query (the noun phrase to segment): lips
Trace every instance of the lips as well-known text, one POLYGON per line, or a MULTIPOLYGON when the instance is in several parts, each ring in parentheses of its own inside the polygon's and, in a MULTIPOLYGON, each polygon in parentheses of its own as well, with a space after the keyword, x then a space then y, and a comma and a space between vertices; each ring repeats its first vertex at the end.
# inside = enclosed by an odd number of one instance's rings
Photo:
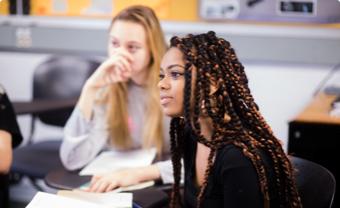
POLYGON ((169 96, 161 96, 160 101, 161 105, 165 105, 169 103, 173 98, 169 96))

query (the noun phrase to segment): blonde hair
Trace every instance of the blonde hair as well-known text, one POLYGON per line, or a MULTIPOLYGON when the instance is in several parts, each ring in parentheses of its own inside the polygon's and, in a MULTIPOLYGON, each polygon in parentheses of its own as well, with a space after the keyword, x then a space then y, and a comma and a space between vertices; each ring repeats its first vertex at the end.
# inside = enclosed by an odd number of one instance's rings
MULTIPOLYGON (((143 124, 143 143, 142 141, 143 148, 148 148, 154 145, 157 149, 158 153, 161 153, 163 146, 164 139, 163 132, 163 116, 159 100, 159 92, 157 86, 159 79, 159 71, 161 59, 166 50, 166 45, 160 24, 153 10, 150 8, 143 6, 132 6, 123 10, 114 17, 111 23, 111 27, 117 20, 130 21, 141 25, 144 27, 146 35, 150 53, 150 59, 148 75, 145 88, 148 97, 144 123, 143 124)), ((128 121, 127 96, 128 92, 126 83, 119 82, 108 87, 104 94, 104 100, 108 103, 107 107, 108 113, 107 120, 111 137, 110 143, 121 149, 126 149, 130 147, 132 143, 131 137, 128 126, 128 121)))

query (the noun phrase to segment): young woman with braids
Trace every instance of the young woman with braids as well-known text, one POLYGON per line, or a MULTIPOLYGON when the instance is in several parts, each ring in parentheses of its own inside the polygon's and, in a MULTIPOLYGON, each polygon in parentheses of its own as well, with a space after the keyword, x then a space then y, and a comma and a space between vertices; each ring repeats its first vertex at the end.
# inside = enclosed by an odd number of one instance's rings
POLYGON ((89 191, 94 192, 106 192, 118 187, 136 184, 143 181, 160 179, 164 183, 173 183, 171 160, 165 156, 170 154, 169 124, 170 120, 163 116, 159 101, 159 93, 157 87, 161 59, 166 50, 166 45, 159 21, 151 8, 143 6, 131 6, 118 13, 113 19, 109 30, 108 57, 97 69, 85 83, 79 100, 64 129, 65 134, 60 151, 61 160, 66 168, 70 170, 80 169, 91 161, 102 151, 126 151, 153 147, 157 148, 160 161, 150 166, 131 168, 93 176, 89 191))
POLYGON ((177 207, 184 202, 184 207, 212 207, 241 208, 250 207, 254 208, 263 207, 285 208, 290 207, 301 207, 300 200, 296 188, 292 165, 283 150, 280 143, 271 130, 261 115, 248 86, 248 81, 244 70, 229 42, 221 38, 216 37, 214 32, 209 32, 205 34, 192 35, 182 38, 175 37, 171 39, 171 47, 162 59, 159 85, 162 106, 165 114, 172 117, 170 129, 172 158, 175 182, 173 188, 171 207, 177 207), (180 199, 179 188, 181 163, 180 158, 184 158, 185 179, 183 201, 180 199))

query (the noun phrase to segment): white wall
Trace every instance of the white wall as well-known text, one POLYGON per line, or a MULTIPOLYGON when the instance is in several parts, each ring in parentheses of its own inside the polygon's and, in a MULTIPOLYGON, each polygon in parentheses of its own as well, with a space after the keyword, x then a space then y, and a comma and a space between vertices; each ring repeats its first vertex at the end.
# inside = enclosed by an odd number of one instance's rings
POLYGON ((324 78, 332 67, 330 66, 317 66, 297 64, 245 64, 248 75, 250 87, 263 115, 272 128, 277 137, 283 140, 286 150, 288 135, 288 122, 294 118, 310 101, 318 85, 324 78))
MULTIPOLYGON (((255 98, 264 116, 273 129, 277 137, 281 138, 286 146, 288 134, 288 121, 295 117, 310 100, 314 92, 318 85, 333 66, 325 65, 286 64, 280 63, 256 63, 246 62, 244 63, 250 83, 250 87, 255 98)), ((47 57, 48 55, 23 53, 10 53, 0 52, 0 83, 5 86, 11 99, 15 100, 19 99, 24 100, 30 100, 32 92, 32 76, 35 66, 47 57)), ((57 137, 62 135, 62 129, 53 127, 45 127, 47 126, 39 123, 36 136, 38 140, 44 138, 53 136, 57 137)), ((19 116, 19 124, 26 138, 28 136, 30 120, 29 116, 19 116)))

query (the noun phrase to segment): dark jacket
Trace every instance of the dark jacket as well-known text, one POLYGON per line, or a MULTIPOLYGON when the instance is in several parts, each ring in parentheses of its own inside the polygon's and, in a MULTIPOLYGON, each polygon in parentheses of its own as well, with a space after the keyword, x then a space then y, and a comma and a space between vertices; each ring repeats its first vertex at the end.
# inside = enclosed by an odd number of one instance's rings
MULTIPOLYGON (((23 139, 20 131, 12 105, 8 98, 8 97, 3 87, 0 84, 0 130, 2 130, 6 131, 10 133, 12 137, 12 147, 14 148, 18 146, 22 141, 23 139)), ((0 174, 0 208, 7 207, 9 207, 9 186, 8 175, 6 174, 7 175, 0 174)))

